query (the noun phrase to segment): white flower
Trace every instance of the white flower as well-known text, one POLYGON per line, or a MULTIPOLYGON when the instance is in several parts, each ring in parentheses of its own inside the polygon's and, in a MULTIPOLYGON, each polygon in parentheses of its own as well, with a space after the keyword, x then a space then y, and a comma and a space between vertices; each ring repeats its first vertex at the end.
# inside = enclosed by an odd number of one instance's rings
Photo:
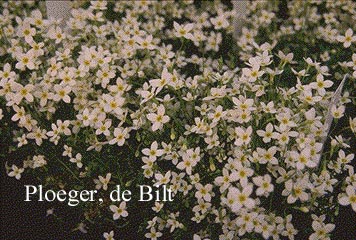
POLYGON ((32 41, 30 44, 32 48, 30 49, 33 51, 34 55, 36 58, 40 56, 44 55, 44 50, 42 48, 44 47, 44 43, 42 42, 36 43, 38 42, 32 41))
POLYGON ((0 107, 0 120, 4 117, 3 112, 3 111, 0 107))
POLYGON ((267 105, 263 102, 261 102, 262 109, 266 112, 269 113, 276 113, 276 110, 274 106, 274 102, 272 101, 267 104, 267 105))
POLYGON ((188 39, 193 39, 193 35, 189 32, 193 29, 194 24, 190 23, 185 25, 181 25, 176 22, 174 22, 175 36, 179 38, 182 37, 188 39))
POLYGON ((108 64, 106 64, 101 66, 100 70, 97 71, 96 76, 98 77, 95 82, 97 84, 101 83, 101 85, 103 88, 107 88, 107 84, 111 81, 109 80, 115 77, 115 73, 108 64))
POLYGON ((219 44, 220 44, 222 40, 222 36, 220 32, 216 33, 214 32, 210 32, 210 35, 207 40, 207 44, 205 46, 205 50, 207 51, 214 50, 212 51, 218 52, 219 50, 219 44))
POLYGON ((321 96, 324 96, 326 92, 325 89, 326 88, 330 88, 333 84, 333 82, 329 80, 325 80, 324 82, 324 78, 322 74, 318 74, 316 80, 316 82, 313 82, 309 85, 314 89, 316 89, 321 96))
POLYGON ((264 72, 263 70, 260 70, 260 62, 255 60, 255 58, 251 59, 250 58, 251 68, 242 68, 243 76, 247 77, 248 81, 250 82, 254 82, 265 73, 264 72))
POLYGON ((26 67, 31 70, 33 70, 35 67, 35 57, 32 50, 31 52, 31 50, 26 53, 22 53, 18 54, 17 59, 18 61, 16 65, 15 66, 16 68, 21 70, 25 70, 26 67))
POLYGON ((205 201, 210 202, 211 200, 211 195, 212 187, 214 187, 210 184, 208 184, 204 186, 202 184, 198 183, 197 183, 195 187, 196 187, 197 191, 196 190, 195 196, 198 200, 199 199, 203 198, 205 201))
POLYGON ((163 175, 159 173, 155 174, 156 183, 154 185, 156 186, 165 185, 169 183, 170 181, 171 176, 171 172, 169 170, 163 177, 163 175))
POLYGON ((166 227, 169 228, 170 226, 170 233, 171 233, 177 228, 183 228, 183 224, 176 220, 177 214, 171 213, 169 216, 169 220, 168 218, 166 227))
POLYGON ((53 97, 53 100, 57 102, 61 100, 62 100, 66 103, 70 103, 71 102, 71 98, 69 97, 69 93, 72 91, 70 86, 64 86, 56 84, 55 86, 54 84, 54 91, 56 92, 53 97))
POLYGON ((76 163, 76 164, 78 168, 82 168, 83 166, 82 161, 81 163, 82 157, 83 156, 79 153, 77 153, 75 157, 76 158, 70 158, 70 162, 75 163, 76 163))
POLYGON ((152 142, 150 149, 146 148, 142 150, 142 153, 147 156, 148 156, 150 160, 155 161, 157 157, 162 156, 164 153, 163 149, 158 149, 158 145, 157 141, 153 141, 155 142, 152 142))
MULTIPOLYGON (((321 120, 322 117, 321 116, 317 116, 315 108, 311 108, 311 109, 305 112, 305 114, 304 114, 307 121, 312 127, 312 128, 317 127, 321 128, 323 126, 320 120, 321 120)), ((299 137, 304 136, 301 133, 299 137)))
POLYGON ((46 135, 47 131, 45 129, 41 129, 38 127, 36 127, 33 131, 28 134, 27 133, 27 138, 30 139, 35 139, 36 143, 38 146, 42 145, 43 139, 47 139, 48 137, 46 135))
POLYGON ((57 144, 59 139, 60 131, 57 126, 56 124, 52 123, 51 125, 52 131, 48 131, 47 134, 47 136, 51 137, 50 140, 51 141, 55 143, 56 144, 57 144))
POLYGON ((8 63, 6 63, 3 68, 3 71, 0 71, 0 86, 4 86, 5 82, 5 80, 14 79, 16 75, 17 74, 13 71, 11 71, 11 65, 8 63))
POLYGON ((15 165, 12 165, 12 171, 8 173, 8 176, 13 177, 15 177, 18 181, 21 177, 21 175, 24 171, 24 168, 19 168, 15 165))
POLYGON ((83 112, 80 114, 76 115, 77 119, 81 120, 82 121, 84 126, 89 126, 90 124, 90 114, 88 109, 86 107, 83 112))
POLYGON ((231 183, 237 181, 239 178, 236 171, 233 171, 230 175, 226 168, 225 167, 222 171, 223 175, 215 178, 215 182, 219 187, 220 185, 220 192, 223 192, 230 187, 231 183))
POLYGON ((333 224, 326 224, 322 222, 317 221, 313 221, 312 226, 312 227, 315 232, 311 235, 309 236, 309 240, 330 240, 329 233, 333 231, 335 227, 335 225, 333 224))
POLYGON ((198 146, 193 152, 193 149, 189 149, 185 152, 182 155, 182 157, 183 161, 179 162, 176 167, 181 170, 183 170, 185 169, 189 176, 190 175, 192 174, 192 168, 196 166, 196 165, 200 160, 200 149, 198 146))
POLYGON ((64 149, 65 149, 62 154, 62 156, 67 156, 71 158, 72 156, 72 147, 66 146, 68 145, 64 145, 64 149))
POLYGON ((346 107, 342 105, 338 107, 334 105, 331 108, 331 112, 333 117, 336 119, 338 119, 344 116, 345 108, 346 107))
POLYGON ((144 39, 140 37, 137 38, 137 41, 140 45, 142 49, 146 49, 151 50, 155 49, 155 46, 152 41, 153 41, 153 39, 152 35, 149 35, 144 39))
POLYGON ((299 153, 295 151, 291 151, 290 154, 296 163, 296 168, 299 170, 303 170, 305 167, 306 166, 310 168, 312 168, 316 167, 317 164, 311 159, 311 149, 307 147, 307 148, 304 149, 299 153))
POLYGON ((280 123, 279 127, 281 131, 284 131, 288 129, 288 128, 295 127, 297 126, 295 122, 291 120, 292 118, 291 113, 289 112, 285 112, 283 113, 279 113, 276 117, 277 119, 280 123))
POLYGON ((194 206, 192 210, 194 211, 192 212, 199 212, 199 211, 203 214, 207 212, 210 208, 211 207, 211 203, 210 202, 206 202, 202 199, 204 198, 199 198, 198 201, 198 205, 194 206))
POLYGON ((109 127, 110 129, 112 122, 110 118, 109 120, 107 120, 103 123, 104 122, 99 122, 97 128, 96 133, 95 131, 96 135, 104 134, 106 136, 110 136, 110 132, 109 127))
POLYGON ((154 88, 156 88, 156 94, 161 91, 164 86, 171 83, 173 76, 171 73, 169 73, 167 68, 164 68, 162 72, 161 77, 160 79, 153 79, 149 81, 151 86, 154 88))
POLYGON ((208 144, 207 149, 212 149, 214 147, 219 146, 220 143, 219 138, 217 134, 212 134, 214 135, 208 136, 205 138, 204 137, 204 141, 208 144))
POLYGON ((148 89, 149 87, 147 83, 145 83, 142 90, 136 90, 137 94, 141 95, 142 99, 143 100, 139 103, 142 104, 153 98, 155 95, 155 88, 151 88, 150 90, 148 89))
POLYGON ((60 27, 51 27, 48 32, 48 36, 50 39, 54 39, 56 44, 60 43, 66 36, 62 31, 60 27))
POLYGON ((222 28, 227 28, 229 26, 229 22, 224 15, 218 15, 217 17, 213 18, 210 19, 211 23, 214 25, 214 29, 217 30, 221 29, 222 28))
POLYGON ((158 240, 156 239, 162 236, 162 233, 161 232, 157 232, 155 228, 151 228, 149 233, 147 233, 146 232, 145 237, 150 239, 153 240, 158 240))
POLYGON ((294 228, 293 224, 289 223, 287 223, 286 226, 286 230, 282 232, 283 237, 284 236, 287 236, 289 239, 294 240, 294 236, 297 235, 298 231, 294 228))
POLYGON ((351 46, 351 43, 356 41, 356 36, 353 36, 353 31, 350 27, 345 33, 345 35, 343 36, 337 36, 337 39, 338 41, 343 43, 344 48, 347 48, 351 46))
POLYGON ((22 136, 17 138, 18 144, 17 146, 20 147, 27 144, 28 142, 26 138, 26 134, 22 134, 22 136))
POLYGON ((23 24, 18 27, 18 36, 23 37, 24 37, 26 42, 29 43, 33 42, 33 36, 36 35, 36 29, 31 27, 29 23, 30 22, 23 22, 23 24))
MULTIPOLYGON (((52 58, 48 61, 50 62, 50 66, 48 67, 47 72, 50 76, 54 77, 58 74, 58 70, 62 67, 62 62, 57 61, 57 59, 56 58, 52 58)), ((64 78, 66 77, 60 76, 64 78)), ((64 84, 59 84, 62 85, 64 84)))
POLYGON ((18 106, 24 97, 28 102, 33 102, 34 99, 32 94, 31 93, 34 88, 34 85, 30 84, 25 85, 27 86, 22 86, 20 83, 19 85, 15 85, 19 87, 13 90, 16 90, 16 94, 14 96, 14 101, 18 106))
POLYGON ((153 123, 152 127, 152 131, 155 131, 162 128, 165 123, 169 122, 170 118, 169 116, 165 115, 165 109, 163 105, 161 103, 157 109, 157 114, 153 113, 151 113, 147 114, 147 119, 151 121, 153 123))
POLYGON ((274 188, 273 184, 271 184, 271 176, 267 174, 263 176, 259 176, 255 177, 252 179, 255 185, 259 187, 257 188, 256 192, 256 195, 259 196, 264 195, 266 196, 275 189, 274 188))
POLYGON ((90 1, 90 9, 103 10, 107 9, 107 1, 90 1))
POLYGON ((244 129, 240 127, 236 127, 235 130, 236 137, 235 144, 237 146, 248 145, 251 140, 252 128, 250 125, 247 129, 244 129))
POLYGON ((126 217, 128 216, 128 212, 126 210, 126 202, 124 201, 122 201, 119 206, 118 208, 116 205, 110 205, 110 210, 114 213, 113 215, 113 219, 116 220, 120 218, 121 217, 126 217))
POLYGON ((208 114, 208 117, 213 120, 212 121, 213 123, 217 122, 226 115, 226 111, 223 111, 223 107, 220 105, 216 107, 214 112, 208 114))
POLYGON ((25 112, 24 107, 21 107, 21 108, 16 105, 14 105, 13 108, 16 113, 12 116, 11 120, 15 122, 19 120, 22 121, 26 120, 25 119, 25 112))
POLYGON ((94 181, 96 184, 96 189, 98 189, 98 190, 102 188, 106 191, 108 187, 108 183, 110 182, 111 177, 111 173, 107 173, 105 179, 103 176, 99 176, 98 179, 94 179, 94 181))
POLYGON ((341 136, 343 135, 337 135, 339 136, 335 136, 335 140, 333 137, 331 143, 331 144, 333 147, 337 146, 345 148, 350 148, 350 146, 351 145, 347 144, 347 140, 345 143, 345 139, 341 136))
POLYGON ((231 207, 232 212, 237 212, 244 206, 247 208, 253 208, 255 205, 255 201, 251 198, 249 197, 253 191, 253 187, 250 183, 249 185, 243 187, 242 191, 235 187, 230 187, 229 190, 227 197, 227 205, 231 207))
POLYGON ((68 120, 63 121, 61 120, 57 120, 56 124, 57 124, 59 132, 62 133, 67 136, 71 135, 71 130, 69 129, 70 121, 68 120))
POLYGON ((252 176, 254 172, 253 169, 249 168, 245 166, 239 161, 235 161, 234 163, 234 167, 236 170, 237 176, 237 180, 239 180, 242 185, 247 185, 248 181, 248 178, 252 176))
POLYGON ((53 99, 54 94, 51 92, 49 92, 49 89, 45 87, 40 90, 35 91, 34 94, 35 97, 40 99, 40 103, 41 107, 47 106, 46 105, 48 101, 49 100, 53 99))
POLYGON ((290 137, 296 137, 300 134, 299 133, 295 131, 291 131, 287 129, 282 131, 281 129, 276 126, 276 129, 279 131, 281 131, 281 133, 277 133, 276 136, 276 140, 277 138, 278 142, 281 146, 285 146, 290 141, 290 137))
POLYGON ((152 160, 145 156, 144 157, 143 155, 142 160, 145 165, 142 166, 143 169, 152 169, 152 168, 154 165, 154 160, 152 160))
POLYGON ((346 189, 346 197, 345 195, 339 198, 339 203, 344 206, 349 205, 351 204, 352 210, 356 212, 356 187, 352 185, 348 185, 346 189))
MULTIPOLYGON (((104 234, 103 232, 103 238, 104 236, 105 240, 115 240, 114 237, 114 231, 110 231, 110 233, 105 232, 104 234)), ((97 2, 96 0, 95 2, 97 2)))
POLYGON ((278 53, 278 57, 284 62, 289 63, 295 63, 297 62, 293 61, 294 54, 293 53, 289 53, 286 55, 281 51, 279 49, 278 53))
POLYGON ((178 169, 183 170, 185 169, 188 174, 191 175, 192 171, 192 166, 193 168, 196 164, 197 163, 188 158, 183 158, 183 161, 179 162, 177 166, 178 169))
POLYGON ((151 208, 153 209, 152 210, 157 213, 163 208, 164 204, 156 201, 154 202, 155 206, 151 208))
POLYGON ((285 183, 285 188, 282 193, 283 196, 288 196, 287 199, 287 203, 291 204, 297 202, 295 201, 299 199, 303 202, 307 201, 309 198, 309 197, 308 193, 305 192, 306 188, 306 183, 305 179, 301 179, 297 182, 293 182, 291 179, 286 182, 285 183))
POLYGON ((47 164, 47 162, 44 157, 43 155, 37 155, 33 157, 33 164, 32 168, 36 168, 41 167, 47 164))
POLYGON ((116 143, 119 146, 123 146, 125 142, 125 140, 129 138, 129 130, 127 128, 123 128, 119 127, 114 129, 114 138, 108 142, 110 143, 108 144, 112 144, 111 145, 116 143))
POLYGON ((277 137, 277 133, 273 132, 273 125, 270 123, 268 123, 266 127, 266 130, 265 131, 261 130, 257 130, 256 132, 258 136, 263 137, 263 139, 262 139, 264 143, 266 143, 270 142, 272 138, 276 138, 277 137))
POLYGON ((347 157, 345 153, 341 148, 338 153, 338 156, 337 161, 341 163, 342 164, 348 164, 353 160, 355 155, 353 154, 348 154, 347 157))
POLYGON ((51 137, 50 140, 50 141, 55 143, 55 145, 57 145, 60 138, 60 134, 62 134, 62 133, 67 136, 71 135, 71 130, 69 129, 70 121, 68 120, 66 120, 62 122, 62 120, 57 120, 56 124, 52 123, 51 125, 52 131, 48 131, 47 134, 47 136, 51 137))

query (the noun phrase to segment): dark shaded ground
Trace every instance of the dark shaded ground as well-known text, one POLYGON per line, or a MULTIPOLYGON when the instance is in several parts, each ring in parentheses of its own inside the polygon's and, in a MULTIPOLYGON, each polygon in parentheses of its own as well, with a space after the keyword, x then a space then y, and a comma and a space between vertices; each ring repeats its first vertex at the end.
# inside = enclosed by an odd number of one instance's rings
POLYGON ((36 180, 24 177, 20 182, 7 176, 1 163, 1 172, 0 209, 1 213, 0 220, 0 227, 1 231, 0 239, 3 240, 36 240, 56 239, 60 240, 69 239, 96 239, 94 238, 83 237, 83 234, 76 232, 70 232, 70 230, 76 226, 78 219, 76 219, 76 212, 74 208, 70 208, 65 206, 57 205, 55 211, 64 213, 68 217, 66 223, 59 223, 54 216, 46 217, 46 211, 54 205, 44 202, 25 202, 25 191, 24 184, 32 184, 36 182, 36 180))

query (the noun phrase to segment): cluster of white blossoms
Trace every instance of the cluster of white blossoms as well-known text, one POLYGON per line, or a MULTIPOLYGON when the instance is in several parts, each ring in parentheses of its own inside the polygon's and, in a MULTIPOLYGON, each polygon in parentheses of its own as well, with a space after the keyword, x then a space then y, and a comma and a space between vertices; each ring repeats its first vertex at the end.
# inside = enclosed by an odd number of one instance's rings
MULTIPOLYGON (((83 203, 83 221, 79 227, 84 231, 94 223, 105 224, 107 231, 103 235, 107 240, 123 234, 125 227, 141 225, 140 231, 147 239, 157 239, 164 236, 174 239, 267 239, 294 238, 300 232, 295 226, 294 212, 304 212, 313 223, 307 233, 311 239, 328 239, 335 226, 330 217, 338 211, 339 205, 350 205, 356 213, 356 177, 352 163, 354 156, 348 139, 339 134, 327 133, 328 112, 338 122, 345 118, 347 104, 351 103, 356 69, 356 54, 348 54, 350 59, 338 64, 351 72, 340 102, 332 101, 334 91, 338 85, 330 70, 335 67, 325 61, 306 57, 295 62, 294 52, 284 48, 276 52, 279 43, 256 43, 258 28, 273 21, 275 14, 268 9, 268 2, 254 2, 248 7, 251 11, 259 9, 261 13, 250 19, 256 29, 244 28, 239 42, 232 42, 233 20, 234 12, 230 6, 219 2, 123 1, 118 2, 92 1, 87 3, 75 2, 65 29, 59 26, 60 21, 44 19, 41 3, 3 2, 0 18, 1 39, 0 88, 0 112, 1 134, 10 134, 10 156, 14 159, 7 159, 8 175, 20 179, 23 174, 40 176, 46 186, 54 188, 96 188, 105 203, 83 203), (107 193, 118 185, 129 187, 142 184, 166 185, 172 189, 174 197, 172 202, 150 202, 142 204, 135 201, 112 203, 107 193), (241 52, 236 51, 237 45, 242 48, 241 52)), ((341 33, 341 28, 331 35, 342 47, 355 50, 355 40, 351 29, 341 33)), ((351 116, 345 129, 349 136, 356 137, 356 118, 351 116)), ((311 8, 310 21, 327 18, 332 27, 337 17, 320 15, 311 8)), ((273 35, 277 39, 288 30, 291 37, 296 27, 283 27, 273 35)), ((303 27, 300 19, 294 18, 293 24, 303 27)), ((315 34, 323 40, 325 35, 315 34)))
POLYGON ((271 43, 275 52, 282 51, 278 56, 290 61, 294 53, 299 60, 306 56, 317 59, 326 64, 332 69, 336 79, 342 78, 342 72, 349 72, 355 79, 356 73, 354 47, 356 43, 356 4, 353 0, 337 1, 308 0, 304 1, 291 1, 283 2, 272 4, 266 1, 255 1, 246 7, 245 26, 242 27, 242 32, 238 39, 237 43, 240 49, 238 52, 242 60, 246 60, 253 56, 256 48, 261 44, 267 42, 271 43), (291 55, 286 55, 282 53, 288 51, 291 55))

